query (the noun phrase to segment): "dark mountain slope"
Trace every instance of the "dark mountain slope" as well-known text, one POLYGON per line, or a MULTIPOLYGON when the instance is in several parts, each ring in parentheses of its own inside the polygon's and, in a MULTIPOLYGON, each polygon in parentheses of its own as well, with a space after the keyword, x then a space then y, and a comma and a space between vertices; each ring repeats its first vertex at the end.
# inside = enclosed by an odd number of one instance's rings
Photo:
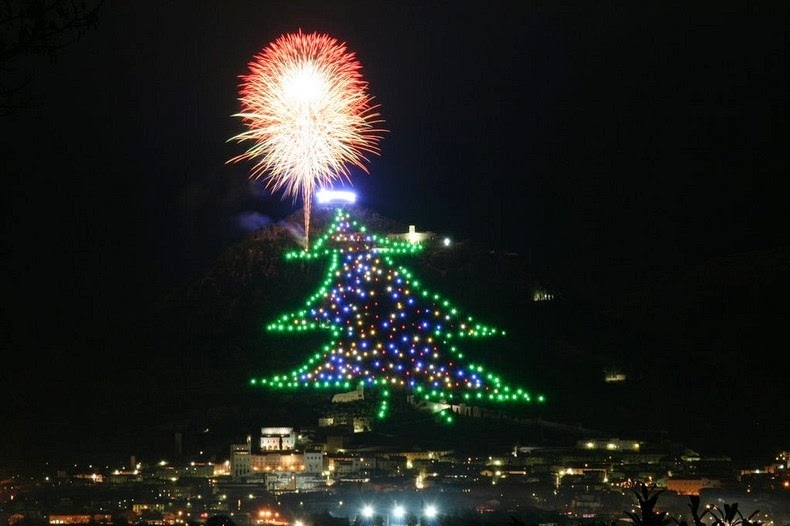
MULTIPOLYGON (((127 414, 143 418, 154 406, 163 419, 187 418, 190 409, 198 420, 211 408, 223 407, 238 419, 238 425, 265 425, 264 419, 297 415, 297 410, 283 412, 271 393, 250 390, 247 382, 251 376, 287 370, 299 364, 320 345, 322 334, 276 335, 265 332, 264 325, 279 314, 299 307, 320 285, 326 263, 285 261, 284 253, 299 247, 294 233, 303 218, 296 213, 280 224, 267 226, 227 250, 204 275, 173 291, 153 310, 138 335, 137 352, 140 368, 131 390, 138 392, 137 403, 127 414)), ((429 289, 450 299, 456 306, 484 322, 507 330, 507 336, 467 343, 466 353, 515 382, 547 397, 549 401, 539 413, 526 407, 524 414, 591 428, 611 429, 611 433, 630 432, 630 422, 619 420, 610 400, 614 397, 625 410, 627 385, 612 386, 603 382, 604 373, 609 367, 629 368, 627 351, 639 336, 618 320, 609 319, 564 294, 560 286, 532 273, 525 260, 516 254, 493 252, 469 240, 448 247, 431 243, 422 254, 398 258, 429 289), (555 295, 555 301, 533 301, 536 290, 545 290, 555 295)), ((376 233, 406 232, 406 228, 363 208, 355 208, 354 216, 376 233)), ((316 238, 329 219, 332 211, 316 210, 312 221, 316 238)), ((641 424, 639 432, 655 432, 641 424)))
MULTIPOLYGON (((426 286, 481 321, 508 331, 505 337, 469 342, 466 352, 510 380, 548 398, 544 407, 525 407, 522 416, 557 423, 556 429, 584 429, 627 438, 663 439, 669 437, 705 453, 763 457, 789 441, 787 423, 776 411, 785 404, 783 367, 771 357, 781 339, 787 300, 788 251, 740 254, 685 268, 640 269, 635 267, 609 268, 579 259, 571 266, 537 274, 521 255, 490 251, 484 244, 461 240, 448 247, 430 245, 422 254, 397 258, 426 286), (626 382, 604 383, 605 371, 624 372, 626 382), (533 301, 536 290, 554 294, 554 301, 533 301)), ((108 359, 117 361, 117 373, 108 378, 95 378, 72 405, 89 398, 93 408, 83 421, 63 420, 56 414, 19 439, 30 445, 43 444, 42 457, 67 451, 97 452, 123 456, 166 455, 174 449, 174 433, 182 433, 184 451, 211 450, 223 454, 229 444, 265 425, 316 425, 317 409, 326 402, 326 394, 276 393, 252 389, 247 381, 253 376, 288 370, 300 363, 321 344, 321 333, 280 336, 265 332, 265 325, 280 314, 298 308, 319 287, 326 263, 286 261, 283 254, 299 247, 297 234, 303 217, 298 212, 279 223, 266 226, 226 250, 205 273, 169 293, 137 319, 124 320, 106 343, 108 359), (50 438, 55 428, 59 439, 50 438)), ((406 232, 407 228, 371 211, 355 207, 354 216, 376 233, 406 232)), ((326 227, 332 211, 317 209, 313 215, 314 239, 326 227)), ((518 441, 537 436, 524 430, 518 441)), ((507 437, 507 423, 499 436, 507 437)))

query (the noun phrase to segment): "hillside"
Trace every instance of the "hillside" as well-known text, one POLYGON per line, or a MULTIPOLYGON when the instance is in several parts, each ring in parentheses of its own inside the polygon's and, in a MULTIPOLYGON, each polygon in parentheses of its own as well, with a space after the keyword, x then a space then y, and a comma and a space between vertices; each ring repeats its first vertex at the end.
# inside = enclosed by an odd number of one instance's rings
MULTIPOLYGON (((788 251, 765 254, 742 254, 687 268, 637 269, 597 276, 594 263, 575 262, 575 266, 537 274, 519 254, 494 252, 479 243, 461 240, 448 247, 430 245, 423 253, 401 259, 429 290, 437 291, 482 321, 506 330, 508 336, 470 344, 466 352, 502 375, 548 397, 544 407, 524 409, 523 417, 543 419, 576 438, 579 430, 626 438, 671 439, 707 453, 746 456, 769 450, 789 438, 784 420, 768 418, 782 401, 781 368, 770 365, 769 340, 778 335, 784 310, 774 310, 787 299, 788 251), (626 375, 625 382, 606 383, 605 372, 615 370, 626 375), (537 289, 555 295, 553 301, 532 301, 537 289)), ((250 389, 248 381, 252 376, 287 370, 300 363, 321 342, 319 333, 280 337, 264 331, 265 324, 282 312, 299 307, 318 287, 324 271, 323 262, 286 261, 283 253, 298 247, 294 233, 303 218, 298 212, 279 223, 265 226, 229 248, 204 273, 172 291, 116 335, 112 349, 123 369, 104 394, 105 409, 89 421, 100 422, 88 437, 63 427, 63 448, 72 438, 81 448, 145 455, 171 451, 174 431, 183 432, 185 449, 204 449, 223 454, 227 445, 264 425, 316 425, 316 409, 327 400, 300 392, 278 393, 250 389)), ((377 233, 406 232, 406 227, 368 210, 357 208, 354 217, 377 233)), ((503 422, 487 424, 485 432, 506 442, 513 426, 503 422)), ((523 428, 513 440, 520 442, 559 437, 523 428)), ((315 237, 327 224, 330 212, 317 210, 312 218, 315 237)))

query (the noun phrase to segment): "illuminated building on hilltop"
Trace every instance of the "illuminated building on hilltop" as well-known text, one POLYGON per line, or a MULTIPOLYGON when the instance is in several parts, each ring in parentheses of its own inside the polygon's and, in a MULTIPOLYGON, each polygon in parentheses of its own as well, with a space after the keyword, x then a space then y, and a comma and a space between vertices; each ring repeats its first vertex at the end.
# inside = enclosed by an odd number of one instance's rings
POLYGON ((323 471, 324 451, 300 450, 289 447, 274 449, 267 449, 263 447, 272 436, 277 436, 281 439, 294 433, 292 428, 262 428, 261 451, 257 453, 252 451, 252 440, 249 436, 244 444, 231 444, 230 451, 230 475, 235 480, 258 480, 265 484, 267 488, 272 490, 293 489, 306 489, 317 486, 321 481, 321 475, 323 471), (291 430, 286 433, 277 433, 286 430, 291 430))
POLYGON ((261 429, 260 446, 260 450, 267 451, 292 450, 296 447, 297 435, 292 427, 265 427, 261 429))
POLYGON ((415 225, 409 225, 407 233, 390 234, 386 235, 388 239, 406 241, 413 244, 421 244, 438 237, 434 232, 418 232, 415 225))

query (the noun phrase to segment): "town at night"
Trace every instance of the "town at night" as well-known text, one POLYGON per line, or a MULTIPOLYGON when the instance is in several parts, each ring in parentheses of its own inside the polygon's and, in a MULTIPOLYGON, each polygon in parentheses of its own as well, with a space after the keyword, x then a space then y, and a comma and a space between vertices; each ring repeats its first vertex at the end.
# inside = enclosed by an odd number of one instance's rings
POLYGON ((786 5, 656 5, 316 1, 140 2, 9 0, 0 7, 0 149, 4 174, 0 330, 4 361, 0 369, 0 526, 674 526, 790 526, 790 439, 784 335, 790 294, 790 245, 782 180, 787 176, 788 76, 786 5))

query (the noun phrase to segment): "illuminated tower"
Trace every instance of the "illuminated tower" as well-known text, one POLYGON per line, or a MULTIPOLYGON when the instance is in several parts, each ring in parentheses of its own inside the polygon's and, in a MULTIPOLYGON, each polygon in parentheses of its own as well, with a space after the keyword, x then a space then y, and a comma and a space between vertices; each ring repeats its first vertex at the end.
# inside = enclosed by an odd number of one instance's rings
MULTIPOLYGON (((463 351, 465 341, 475 338, 504 336, 505 332, 478 322, 471 316, 463 314, 446 299, 425 289, 408 269, 395 263, 396 257, 421 251, 422 244, 406 241, 395 241, 370 233, 352 218, 348 211, 338 208, 328 230, 309 251, 300 250, 286 254, 287 259, 329 258, 329 266, 322 284, 307 300, 304 308, 283 315, 268 326, 268 330, 281 332, 326 331, 326 342, 299 367, 289 373, 251 380, 253 384, 273 388, 325 388, 338 391, 349 391, 360 385, 380 392, 382 401, 378 413, 382 419, 386 414, 390 392, 403 392, 428 403, 484 405, 499 402, 543 402, 543 396, 533 397, 524 389, 510 385, 484 367, 480 361, 467 358, 463 351)), ((451 422, 452 416, 445 413, 444 418, 451 422)))

